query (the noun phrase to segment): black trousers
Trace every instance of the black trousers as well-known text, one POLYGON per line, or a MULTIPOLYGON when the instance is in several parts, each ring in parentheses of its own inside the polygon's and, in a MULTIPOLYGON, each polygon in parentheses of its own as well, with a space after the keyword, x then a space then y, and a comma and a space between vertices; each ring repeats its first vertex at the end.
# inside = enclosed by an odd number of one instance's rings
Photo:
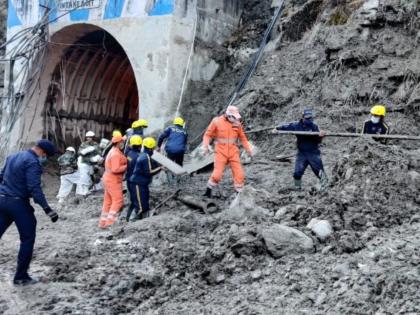
POLYGON ((183 166, 184 157, 184 153, 168 153, 167 151, 167 157, 171 160, 178 164, 178 165, 183 166))

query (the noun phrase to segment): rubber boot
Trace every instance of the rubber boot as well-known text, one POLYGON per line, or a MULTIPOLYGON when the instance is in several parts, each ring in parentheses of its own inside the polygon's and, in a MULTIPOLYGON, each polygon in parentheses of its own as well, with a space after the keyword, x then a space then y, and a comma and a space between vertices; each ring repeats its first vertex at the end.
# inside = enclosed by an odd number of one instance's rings
POLYGON ((295 189, 299 191, 302 190, 302 180, 300 179, 294 179, 294 183, 295 189))
POLYGON ((127 211, 126 220, 128 223, 130 220, 130 218, 132 213, 134 209, 135 208, 131 205, 130 205, 127 211))
POLYGON ((207 186, 205 194, 203 196, 208 198, 212 198, 212 189, 208 187, 207 186))
POLYGON ((325 172, 321 170, 319 176, 320 174, 320 191, 324 191, 327 190, 329 182, 328 178, 325 173, 325 172))

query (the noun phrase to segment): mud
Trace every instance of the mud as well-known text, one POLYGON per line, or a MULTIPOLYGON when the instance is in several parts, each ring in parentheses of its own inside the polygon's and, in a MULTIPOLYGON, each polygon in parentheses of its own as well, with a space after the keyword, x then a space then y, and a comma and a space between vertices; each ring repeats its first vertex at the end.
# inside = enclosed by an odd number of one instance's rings
MULTIPOLYGON (((0 311, 4 314, 336 314, 420 314, 420 308, 420 211, 420 153, 418 143, 394 141, 384 145, 373 140, 326 138, 321 149, 330 184, 328 191, 320 193, 318 180, 308 169, 303 179, 304 191, 298 192, 292 190, 293 159, 277 161, 275 155, 294 155, 296 139, 261 133, 251 137, 261 150, 251 163, 245 166, 249 186, 235 202, 229 171, 215 195, 219 213, 207 214, 189 208, 179 201, 171 200, 158 211, 158 216, 129 224, 121 220, 108 231, 99 231, 97 226, 101 205, 101 195, 92 196, 83 201, 72 200, 59 211, 62 219, 53 226, 39 210, 38 238, 31 273, 41 278, 40 284, 25 288, 15 288, 10 284, 15 265, 18 240, 16 232, 12 227, 2 239, 0 255, 1 274, 0 311), (334 230, 331 236, 319 239, 307 226, 312 219, 328 220, 334 230), (298 230, 301 238, 285 238, 283 232, 298 230)), ((373 13, 360 6, 344 25, 330 25, 334 4, 321 5, 315 23, 298 39, 277 37, 240 101, 248 129, 272 126, 278 122, 294 120, 305 106, 313 105, 317 113, 316 122, 323 128, 333 131, 352 131, 359 129, 373 102, 384 102, 390 110, 387 119, 394 133, 416 134, 419 127, 416 110, 420 60, 417 47, 418 37, 412 27, 419 21, 408 4, 388 1, 373 13)), ((197 89, 188 118, 201 111, 204 105, 218 104, 228 90, 233 71, 227 66, 205 92, 197 89)), ((204 172, 184 179, 180 185, 184 194, 203 194, 209 173, 204 172)), ((152 204, 156 205, 174 191, 176 187, 152 187, 152 204)), ((52 201, 56 192, 58 179, 50 173, 45 176, 44 185, 52 201)), ((293 23, 293 12, 298 12, 305 3, 291 3, 280 23, 293 23)))

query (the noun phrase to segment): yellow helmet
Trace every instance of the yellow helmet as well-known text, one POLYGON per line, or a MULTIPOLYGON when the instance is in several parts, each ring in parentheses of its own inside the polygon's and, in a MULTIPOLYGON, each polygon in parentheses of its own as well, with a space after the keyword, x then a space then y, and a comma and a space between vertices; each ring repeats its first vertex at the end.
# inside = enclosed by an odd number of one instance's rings
POLYGON ((140 119, 138 120, 133 122, 132 124, 132 128, 141 128, 139 127, 147 128, 148 126, 148 121, 144 119, 140 119))
POLYGON ((184 127, 185 123, 183 119, 181 117, 177 117, 173 120, 173 124, 176 125, 178 125, 182 127, 184 127))
POLYGON ((112 134, 112 138, 113 137, 119 136, 122 137, 122 133, 118 130, 114 130, 112 134))
POLYGON ((372 115, 381 116, 385 116, 386 114, 386 109, 384 105, 377 104, 372 107, 370 112, 371 112, 372 115))
POLYGON ((130 146, 141 146, 143 141, 142 142, 142 137, 139 135, 133 135, 132 137, 131 135, 129 142, 130 142, 130 146))
POLYGON ((151 137, 148 137, 143 140, 143 146, 146 148, 150 149, 154 149, 156 146, 156 141, 155 139, 151 137))

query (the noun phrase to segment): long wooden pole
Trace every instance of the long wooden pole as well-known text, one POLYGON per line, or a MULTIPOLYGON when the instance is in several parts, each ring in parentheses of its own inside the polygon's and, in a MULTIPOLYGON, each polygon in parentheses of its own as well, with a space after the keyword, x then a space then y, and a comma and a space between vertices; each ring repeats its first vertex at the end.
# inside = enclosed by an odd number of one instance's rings
MULTIPOLYGON (((326 131, 325 137, 339 137, 362 138, 368 138, 383 139, 406 140, 415 140, 420 141, 420 136, 405 135, 375 134, 348 133, 342 133, 328 132, 326 131)), ((290 131, 278 131, 274 134, 284 135, 309 136, 320 136, 320 132, 312 132, 290 131)), ((260 132, 275 129, 272 127, 270 128, 265 128, 253 130, 246 132, 247 134, 260 132)))

